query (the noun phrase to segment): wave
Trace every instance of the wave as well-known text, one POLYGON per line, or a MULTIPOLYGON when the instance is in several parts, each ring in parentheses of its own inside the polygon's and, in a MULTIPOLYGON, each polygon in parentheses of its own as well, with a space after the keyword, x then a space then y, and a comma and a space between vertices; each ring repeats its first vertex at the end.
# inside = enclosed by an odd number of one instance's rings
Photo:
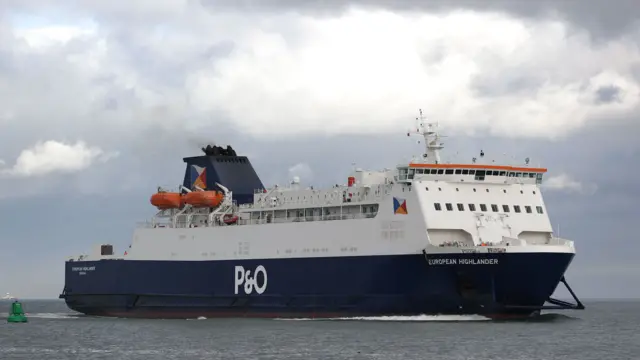
POLYGON ((455 322, 478 321, 489 321, 489 318, 479 315, 418 315, 414 316, 374 316, 352 317, 324 318, 279 318, 274 320, 303 321, 384 321, 407 322, 455 322))
MULTIPOLYGON (((81 314, 65 313, 25 313, 28 319, 29 318, 55 319, 75 319, 83 316, 85 316, 81 314)), ((1 315, 5 317, 9 315, 8 313, 4 313, 1 315)))

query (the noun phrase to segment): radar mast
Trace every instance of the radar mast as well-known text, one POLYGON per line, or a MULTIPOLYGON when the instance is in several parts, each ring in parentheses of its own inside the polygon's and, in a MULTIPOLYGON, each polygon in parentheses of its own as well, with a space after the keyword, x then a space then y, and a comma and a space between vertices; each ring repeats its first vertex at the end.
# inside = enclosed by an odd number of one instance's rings
POLYGON ((444 148, 444 144, 440 142, 441 137, 438 132, 438 122, 432 122, 427 120, 423 115, 422 109, 419 109, 419 117, 416 118, 416 124, 415 131, 409 131, 406 136, 415 135, 419 135, 423 137, 425 144, 425 151, 422 155, 421 163, 441 164, 441 161, 439 151, 444 148))

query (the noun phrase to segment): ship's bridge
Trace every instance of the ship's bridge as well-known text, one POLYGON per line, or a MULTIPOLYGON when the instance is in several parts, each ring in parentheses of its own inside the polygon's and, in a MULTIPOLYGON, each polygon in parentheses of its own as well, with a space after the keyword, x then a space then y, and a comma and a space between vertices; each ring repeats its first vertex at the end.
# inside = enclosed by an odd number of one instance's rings
POLYGON ((409 163, 408 165, 398 166, 397 182, 411 183, 414 179, 437 180, 455 182, 478 182, 508 184, 512 183, 527 184, 542 184, 543 174, 547 172, 547 168, 527 167, 502 165, 476 164, 444 164, 422 163, 409 163))
POLYGON ((444 163, 440 157, 440 152, 444 147, 444 143, 440 141, 442 136, 437 132, 438 124, 426 121, 423 117, 421 109, 420 115, 416 120, 416 128, 408 131, 407 136, 418 135, 424 139, 419 142, 424 142, 425 147, 424 152, 420 157, 414 157, 409 163, 397 166, 396 171, 395 181, 400 183, 411 184, 414 179, 427 180, 434 180, 452 182, 475 182, 499 184, 528 184, 541 185, 543 174, 547 172, 546 168, 528 166, 531 160, 526 157, 524 164, 512 165, 496 165, 493 159, 491 163, 477 163, 478 160, 486 159, 484 151, 480 149, 480 159, 472 158, 472 163, 463 164, 459 163, 444 163))

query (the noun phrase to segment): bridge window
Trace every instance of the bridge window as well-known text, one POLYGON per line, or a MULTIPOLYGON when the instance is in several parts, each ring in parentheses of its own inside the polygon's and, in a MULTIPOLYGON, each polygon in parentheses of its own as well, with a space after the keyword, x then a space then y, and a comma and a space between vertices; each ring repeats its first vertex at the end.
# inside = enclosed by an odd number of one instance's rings
POLYGON ((441 211, 441 207, 440 203, 434 203, 435 210, 440 211, 441 211))
POLYGON ((519 205, 514 205, 513 208, 514 206, 514 210, 516 213, 520 213, 521 211, 521 209, 519 205))
POLYGON ((453 169, 447 169, 445 172, 445 174, 449 175, 453 174, 453 169))
POLYGON ((467 175, 469 174, 469 170, 467 169, 463 169, 462 171, 462 175, 467 175))
POLYGON ((539 214, 543 214, 543 210, 541 206, 536 206, 537 211, 539 214))
POLYGON ((443 175, 444 171, 443 169, 439 169, 437 172, 437 174, 441 175, 442 173, 443 175))
POLYGON ((487 210, 487 208, 485 204, 480 204, 480 208, 482 212, 486 212, 487 210))
POLYGON ((476 171, 477 170, 469 170, 469 175, 474 175, 476 171))
POLYGON ((505 176, 506 174, 506 172, 504 171, 500 171, 499 174, 499 176, 505 176))
POLYGON ((453 208, 451 203, 447 203, 445 204, 446 206, 447 211, 453 211, 453 208))
POLYGON ((492 204, 491 207, 493 212, 498 212, 498 206, 496 204, 492 204))
POLYGON ((485 178, 485 170, 479 170, 475 172, 475 180, 478 181, 483 181, 485 178))
POLYGON ((469 210, 472 211, 476 211, 476 209, 475 204, 468 204, 469 210))
POLYGON ((457 206, 458 210, 460 211, 464 211, 464 205, 462 203, 458 203, 457 206))
POLYGON ((508 205, 502 205, 503 209, 504 212, 506 213, 510 212, 509 207, 508 205))
POLYGON ((462 174, 462 170, 460 169, 456 169, 455 172, 456 175, 458 175, 462 174))
POLYGON ((532 213, 532 211, 531 206, 527 206, 529 205, 525 206, 526 213, 532 213))
POLYGON ((407 179, 408 169, 404 168, 400 168, 399 171, 399 180, 405 180, 407 179))

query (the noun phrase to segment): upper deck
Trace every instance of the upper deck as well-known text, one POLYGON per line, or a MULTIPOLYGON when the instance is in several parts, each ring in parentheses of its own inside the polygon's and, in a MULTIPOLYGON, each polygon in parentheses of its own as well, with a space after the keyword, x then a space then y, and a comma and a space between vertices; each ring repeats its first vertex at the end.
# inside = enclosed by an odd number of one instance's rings
MULTIPOLYGON (((196 191, 200 188, 212 189, 216 187, 226 189, 225 203, 216 208, 193 208, 189 207, 160 211, 151 223, 145 226, 156 225, 159 218, 169 218, 165 226, 176 227, 239 225, 366 218, 376 217, 381 203, 388 199, 394 188, 401 192, 411 191, 412 185, 418 182, 431 181, 455 184, 504 185, 541 185, 546 168, 529 166, 529 159, 524 159, 524 164, 512 165, 496 165, 492 160, 484 165, 473 158, 469 164, 457 163, 442 163, 439 152, 444 147, 433 124, 425 124, 421 117, 416 119, 420 123, 414 132, 424 138, 425 150, 419 158, 397 166, 394 170, 369 171, 356 168, 347 178, 346 183, 324 188, 304 187, 300 185, 300 179, 295 176, 291 183, 282 187, 275 185, 269 188, 264 187, 247 159, 236 155, 229 146, 228 154, 219 157, 209 154, 205 157, 188 158, 188 169, 183 187, 186 191, 196 191), (218 167, 218 163, 229 163, 236 167, 242 166, 243 173, 257 186, 249 197, 246 180, 241 188, 232 180, 239 176, 235 170, 218 167), (202 160, 201 168, 191 163, 193 159, 202 160), (226 223, 221 220, 232 215, 235 221, 226 223), (240 192, 242 201, 237 200, 236 191, 240 192), (221 185, 218 181, 222 183, 231 182, 233 186, 221 185)), ((464 203, 478 203, 480 208, 498 201, 489 191, 480 199, 474 187, 464 203)), ((541 199, 532 203, 522 204, 510 201, 511 206, 537 206, 541 204, 541 199)), ((480 151, 480 160, 486 160, 485 153, 480 151)), ((437 198, 438 201, 448 202, 448 198, 437 198)), ((462 221, 459 215, 452 220, 462 221)), ((508 193, 506 188, 500 191, 508 193)))

